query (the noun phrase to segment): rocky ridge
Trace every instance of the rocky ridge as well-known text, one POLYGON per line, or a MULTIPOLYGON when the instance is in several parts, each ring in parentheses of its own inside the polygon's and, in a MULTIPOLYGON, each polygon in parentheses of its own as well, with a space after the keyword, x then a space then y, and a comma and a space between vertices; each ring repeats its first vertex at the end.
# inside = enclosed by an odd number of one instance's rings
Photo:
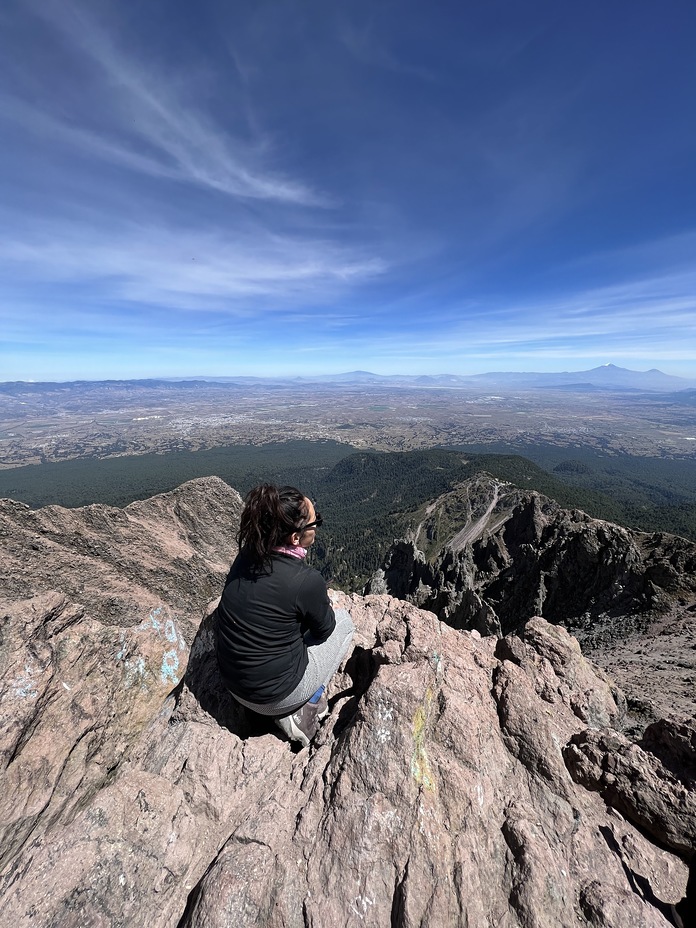
POLYGON ((625 700, 610 679, 584 658, 576 641, 563 629, 532 617, 518 633, 498 639, 452 629, 431 613, 386 595, 332 597, 350 609, 358 629, 354 651, 331 686, 330 715, 310 748, 294 752, 264 721, 242 711, 222 688, 214 661, 215 614, 189 580, 200 569, 202 594, 223 578, 240 503, 238 495, 210 477, 125 510, 56 512, 62 529, 49 536, 53 513, 32 513, 3 502, 3 642, 1 663, 0 916, 3 924, 57 928, 145 925, 178 928, 237 926, 501 926, 662 926, 688 923, 687 882, 696 840, 696 731, 693 720, 673 718, 651 725, 637 744, 620 733, 625 700), (184 572, 181 592, 168 558, 174 551, 184 572), (189 651, 182 629, 195 626, 205 616, 189 651), (48 546, 22 560, 25 541, 48 546), (177 649, 178 673, 165 673, 177 649))
POLYGON ((594 518, 579 510, 565 510, 553 500, 482 474, 432 502, 426 509, 413 537, 396 541, 366 591, 393 595, 433 612, 454 627, 500 636, 521 629, 529 618, 538 614, 553 623, 562 623, 578 637, 584 649, 615 675, 647 719, 656 717, 649 704, 656 704, 658 715, 672 710, 693 713, 696 684, 696 544, 666 533, 645 534, 594 518))

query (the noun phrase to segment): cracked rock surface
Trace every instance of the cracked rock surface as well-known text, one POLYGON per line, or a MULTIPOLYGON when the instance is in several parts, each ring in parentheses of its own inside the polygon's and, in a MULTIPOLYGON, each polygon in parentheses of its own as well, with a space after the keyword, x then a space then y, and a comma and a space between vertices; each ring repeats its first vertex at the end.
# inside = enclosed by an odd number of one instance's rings
POLYGON ((580 639, 583 649, 616 678, 630 700, 637 728, 669 712, 694 715, 696 684, 696 543, 665 533, 643 533, 591 517, 579 510, 568 510, 543 495, 479 474, 431 503, 412 538, 396 541, 366 588, 371 593, 389 593, 431 611, 454 627, 499 636, 520 630, 533 615, 564 626, 580 639))
POLYGON ((215 612, 189 591, 158 598, 149 567, 172 546, 207 571, 203 592, 225 575, 217 544, 232 537, 240 499, 217 481, 193 482, 147 508, 150 546, 137 556, 143 517, 131 529, 121 524, 122 553, 139 584, 134 601, 147 590, 146 613, 129 614, 125 603, 112 620, 108 568, 94 555, 104 595, 80 597, 70 589, 39 590, 50 564, 33 584, 27 567, 22 598, 6 597, 0 670, 2 786, 0 790, 0 923, 12 926, 194 928, 393 926, 400 928, 602 926, 636 928, 688 924, 687 880, 693 864, 696 731, 693 720, 672 718, 652 725, 638 744, 619 732, 626 704, 613 682, 584 658, 576 641, 563 629, 534 616, 517 635, 497 639, 452 629, 431 613, 386 595, 352 596, 332 592, 335 604, 349 608, 357 628, 355 647, 330 688, 330 713, 312 745, 297 752, 264 720, 243 711, 222 688, 214 658, 215 612), (173 648, 186 675, 176 684, 162 671, 173 648), (171 629, 205 615, 189 651, 184 634, 171 629), (195 519, 208 526, 197 549, 195 519))

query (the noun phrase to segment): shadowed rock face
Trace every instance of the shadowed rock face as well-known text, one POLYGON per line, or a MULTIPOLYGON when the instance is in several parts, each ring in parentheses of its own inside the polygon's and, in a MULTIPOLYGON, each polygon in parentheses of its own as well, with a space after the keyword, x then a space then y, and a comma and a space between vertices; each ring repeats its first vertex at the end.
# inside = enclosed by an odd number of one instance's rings
POLYGON ((656 717, 645 700, 656 703, 661 711, 693 712, 696 681, 696 544, 665 533, 646 534, 594 519, 579 510, 568 511, 536 492, 526 492, 482 474, 432 503, 414 539, 395 541, 383 565, 368 584, 368 592, 392 594, 433 612, 457 629, 474 629, 483 634, 503 635, 521 629, 530 617, 538 615, 569 628, 594 657, 615 674, 647 721, 656 717), (646 665, 654 684, 645 689, 646 665), (442 524, 448 526, 447 537, 442 538, 442 524))
POLYGON ((482 633, 506 633, 519 629, 532 615, 542 615, 552 621, 574 624, 588 637, 620 636, 626 623, 632 630, 637 622, 626 622, 626 616, 667 612, 678 598, 696 600, 696 544, 664 533, 645 534, 589 517, 579 510, 564 510, 555 502, 535 492, 526 492, 482 474, 433 503, 417 534, 431 539, 445 512, 453 534, 436 545, 428 544, 429 557, 417 548, 417 541, 397 541, 389 552, 384 567, 370 583, 370 592, 388 592, 432 610, 457 628, 476 628, 482 633), (612 618, 611 627, 598 620, 612 618))
MULTIPOLYGON (((613 683, 584 659, 577 643, 565 630, 533 617, 519 634, 498 640, 455 630, 428 613, 389 596, 333 596, 337 604, 349 608, 358 629, 354 651, 331 686, 329 716, 311 747, 295 753, 264 721, 241 710, 222 688, 214 658, 215 614, 208 612, 191 646, 185 678, 173 689, 159 677, 172 628, 141 618, 109 624, 99 596, 77 601, 62 592, 36 594, 5 607, 0 678, 2 756, 0 910, 2 925, 206 928, 234 926, 477 926, 664 926, 676 923, 672 905, 684 907, 695 825, 696 731, 691 720, 663 721, 635 745, 618 733, 625 702, 613 683)), ((193 521, 199 505, 217 505, 224 522, 239 512, 239 498, 212 481, 177 490, 179 504, 193 521)), ((165 548, 181 530, 171 495, 158 498, 165 528, 154 532, 165 548)), ((179 622, 178 608, 206 614, 201 602, 160 600, 179 622)), ((224 571, 216 559, 204 577, 222 579, 224 571)), ((178 634, 180 668, 188 649, 178 634)), ((186 543, 195 549, 195 531, 190 525, 186 543)), ((196 552, 203 563, 215 547, 196 552)), ((36 592, 26 572, 25 593, 36 592)))

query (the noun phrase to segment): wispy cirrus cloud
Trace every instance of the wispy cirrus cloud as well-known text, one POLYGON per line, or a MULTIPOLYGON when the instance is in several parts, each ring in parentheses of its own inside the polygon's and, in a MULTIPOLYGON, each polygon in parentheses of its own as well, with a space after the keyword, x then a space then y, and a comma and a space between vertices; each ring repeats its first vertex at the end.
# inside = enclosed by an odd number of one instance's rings
POLYGON ((456 306, 437 309, 437 326, 426 312, 399 315, 397 306, 390 317, 376 317, 380 324, 367 334, 356 327, 342 336, 342 349, 365 358, 383 357, 396 371, 399 360, 402 365, 417 362, 432 370, 465 372, 480 359, 505 365, 509 358, 547 359, 564 358, 644 359, 650 364, 657 358, 691 363, 696 342, 696 272, 684 271, 628 280, 620 284, 523 302, 510 300, 479 300, 473 312, 470 305, 458 314, 456 306))
POLYGON ((0 12, 0 292, 3 337, 36 345, 43 332, 52 336, 14 364, 18 377, 55 353, 55 371, 68 351, 90 363, 96 348, 144 373, 163 344, 185 368, 194 350, 271 366, 296 363, 288 345, 323 370, 360 367, 464 371, 473 360, 502 370, 525 359, 646 358, 646 367, 679 355, 694 370, 694 225, 688 197, 695 134, 682 95, 694 67, 688 40, 693 13, 659 21, 638 10, 628 27, 618 11, 581 19, 562 11, 550 18, 544 3, 509 10, 503 20, 485 5, 452 4, 427 10, 422 4, 258 4, 176 0, 135 6, 110 0, 9 0, 0 12))
POLYGON ((689 269, 670 274, 661 274, 545 299, 539 299, 523 303, 511 303, 506 306, 506 322, 501 326, 499 318, 491 329, 482 328, 473 336, 476 343, 501 348, 505 346, 522 347, 565 346, 566 351, 574 344, 585 352, 589 346, 599 354, 604 350, 645 351, 646 356, 660 345, 673 347, 681 343, 685 356, 692 352, 696 339, 696 274, 689 269))
POLYGON ((237 197, 316 207, 330 206, 333 200, 310 185, 273 168, 274 154, 271 137, 248 123, 248 101, 242 101, 243 88, 230 89, 230 106, 238 105, 237 132, 233 132, 234 117, 224 127, 188 95, 174 73, 168 73, 150 62, 147 66, 126 52, 86 6, 67 0, 60 3, 33 3, 32 10, 73 51, 78 50, 98 87, 102 110, 95 126, 92 114, 77 106, 68 107, 66 95, 54 112, 45 108, 50 98, 50 87, 43 96, 43 104, 5 93, 5 116, 18 118, 24 126, 64 143, 70 143, 85 153, 149 175, 178 180, 237 197))
POLYGON ((207 230, 169 229, 154 225, 123 224, 117 229, 86 229, 79 224, 55 226, 47 223, 24 236, 0 240, 0 260, 4 264, 6 285, 16 281, 70 286, 88 282, 90 299, 97 308, 104 300, 193 311, 203 309, 233 315, 254 314, 262 305, 277 313, 300 302, 310 304, 333 297, 386 271, 385 261, 364 251, 323 240, 285 236, 255 227, 229 234, 207 230))

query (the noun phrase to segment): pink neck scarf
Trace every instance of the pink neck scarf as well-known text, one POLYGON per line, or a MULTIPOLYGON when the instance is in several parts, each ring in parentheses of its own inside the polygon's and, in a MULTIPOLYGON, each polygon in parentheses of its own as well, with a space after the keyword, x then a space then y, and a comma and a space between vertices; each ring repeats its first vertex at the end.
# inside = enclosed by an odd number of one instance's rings
POLYGON ((306 548, 299 546, 276 546, 271 549, 273 553, 283 554, 300 559, 306 558, 308 551, 306 548))

